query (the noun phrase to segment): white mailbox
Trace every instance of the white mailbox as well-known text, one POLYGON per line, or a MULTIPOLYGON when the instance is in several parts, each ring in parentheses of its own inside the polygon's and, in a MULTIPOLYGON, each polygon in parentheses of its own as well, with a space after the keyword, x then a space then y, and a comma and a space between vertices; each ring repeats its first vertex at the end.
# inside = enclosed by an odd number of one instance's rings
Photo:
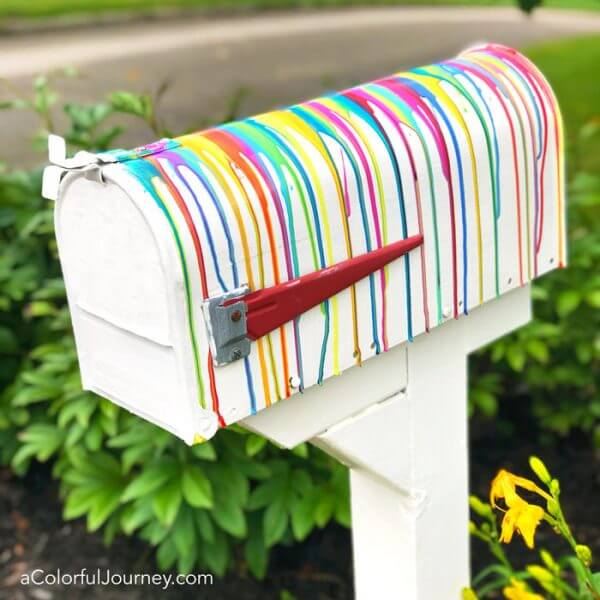
POLYGON ((56 229, 84 386, 193 443, 210 438, 220 428, 238 421, 288 447, 310 439, 351 466, 357 593, 360 598, 444 600, 457 597, 461 585, 467 585, 466 354, 529 319, 529 281, 565 263, 562 122, 549 84, 526 58, 505 46, 487 45, 468 50, 454 59, 413 70, 284 109, 132 150, 67 158, 60 140, 51 140, 51 162, 44 179, 45 194, 56 199, 56 229), (435 536, 453 536, 450 552, 435 536))

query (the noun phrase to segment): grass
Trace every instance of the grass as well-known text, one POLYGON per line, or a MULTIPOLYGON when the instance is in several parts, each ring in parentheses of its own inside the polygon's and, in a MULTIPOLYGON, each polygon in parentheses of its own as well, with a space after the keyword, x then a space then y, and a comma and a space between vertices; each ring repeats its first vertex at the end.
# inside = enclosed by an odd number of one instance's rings
MULTIPOLYGON (((161 8, 190 8, 194 7, 207 9, 238 8, 283 8, 306 7, 328 7, 354 5, 491 5, 500 6, 514 5, 516 0, 0 0, 0 19, 13 18, 42 18, 52 16, 99 13, 123 10, 148 12, 161 8)), ((545 0, 544 6, 558 8, 600 10, 600 0, 545 0)))
MULTIPOLYGON (((595 35, 569 39, 535 46, 525 50, 525 54, 532 59, 545 75, 556 92, 565 122, 567 141, 573 141, 579 134, 582 127, 593 120, 600 125, 600 81, 598 77, 600 66, 600 36, 595 35)), ((579 141, 577 161, 581 167, 590 172, 600 172, 600 135, 596 134, 588 139, 579 141)))

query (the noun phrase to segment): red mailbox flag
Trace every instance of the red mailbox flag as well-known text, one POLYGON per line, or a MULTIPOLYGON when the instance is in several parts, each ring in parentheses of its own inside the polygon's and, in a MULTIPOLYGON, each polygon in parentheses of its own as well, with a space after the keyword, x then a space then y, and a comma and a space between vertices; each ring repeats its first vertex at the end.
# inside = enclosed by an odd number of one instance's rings
POLYGON ((274 330, 367 276, 384 267, 389 263, 422 244, 423 235, 415 235, 361 255, 340 262, 336 264, 277 285, 252 292, 240 298, 231 298, 224 302, 224 307, 243 299, 247 308, 246 322, 248 338, 255 340, 274 330))

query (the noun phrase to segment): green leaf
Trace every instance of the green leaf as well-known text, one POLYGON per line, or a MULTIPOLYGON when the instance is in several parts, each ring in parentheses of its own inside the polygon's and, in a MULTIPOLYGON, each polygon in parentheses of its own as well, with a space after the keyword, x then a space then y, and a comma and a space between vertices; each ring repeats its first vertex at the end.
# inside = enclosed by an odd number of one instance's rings
POLYGON ((178 560, 177 565, 177 569, 178 573, 182 574, 186 574, 191 573, 197 562, 197 556, 198 552, 196 546, 193 546, 189 552, 183 555, 180 554, 178 560))
POLYGON ((0 354, 16 354, 19 350, 19 343, 17 338, 13 331, 6 327, 0 325, 0 354))
POLYGON ((52 456, 60 447, 65 439, 65 435, 63 431, 51 424, 46 424, 41 423, 30 425, 19 437, 22 442, 24 447, 28 447, 31 454, 35 456, 39 461, 43 462, 52 456))
POLYGON ((121 455, 122 462, 125 472, 129 472, 132 467, 136 464, 143 464, 145 458, 147 458, 153 453, 153 448, 151 442, 144 445, 132 446, 124 450, 121 455))
POLYGON ((187 555, 195 552, 196 536, 196 530, 192 510, 184 506, 180 510, 172 529, 172 536, 179 555, 187 555))
POLYGON ((95 496, 95 502, 88 513, 87 524, 88 530, 93 532, 97 530, 119 506, 120 502, 121 490, 120 486, 103 486, 95 496))
POLYGON ((103 530, 103 542, 106 547, 109 547, 113 542, 116 537, 120 532, 120 521, 118 513, 113 513, 107 520, 103 530))
POLYGON ((587 364, 591 362, 593 355, 593 348, 591 344, 586 341, 582 341, 575 346, 575 350, 578 361, 583 364, 587 364))
POLYGON ((292 487, 295 492, 301 495, 308 494, 312 491, 313 487, 313 483, 308 471, 303 469, 294 469, 292 476, 292 487))
POLYGON ((316 506, 314 516, 316 524, 322 528, 328 523, 332 516, 336 505, 336 501, 332 494, 326 493, 319 498, 316 506))
POLYGON ((244 547, 244 555, 249 568, 254 577, 260 580, 264 579, 267 572, 269 554, 267 548, 264 543, 262 533, 259 528, 254 527, 244 547))
POLYGON ((472 391, 472 400, 486 417, 492 417, 496 415, 497 411, 497 400, 494 394, 486 390, 477 389, 472 391))
POLYGON ((149 522, 153 517, 152 504, 144 499, 142 502, 138 501, 127 506, 123 511, 121 515, 121 526, 124 532, 128 535, 143 525, 149 522))
POLYGON ((229 547, 226 536, 219 532, 218 532, 213 543, 205 543, 202 548, 204 559, 210 570, 218 576, 222 577, 225 573, 229 560, 229 547))
POLYGON ((145 467, 141 474, 132 480, 132 481, 123 492, 122 501, 125 502, 141 497, 156 490, 172 477, 172 473, 167 464, 162 463, 145 467))
POLYGON ((280 500, 269 505, 265 510, 263 520, 264 539, 266 547, 270 547, 280 541, 286 531, 288 524, 288 514, 284 505, 280 500))
POLYGON ((29 304, 26 308, 27 315, 31 317, 40 317, 52 315, 56 314, 57 310, 55 305, 49 302, 43 301, 34 301, 29 304))
POLYGON ((161 525, 159 521, 154 518, 146 524, 139 532, 139 537, 144 540, 148 541, 151 545, 155 546, 161 543, 169 534, 169 529, 161 525))
POLYGON ((98 492, 102 489, 102 485, 88 485, 75 488, 68 493, 63 510, 63 518, 66 520, 77 518, 85 514, 95 503, 98 492))
POLYGON ((185 501, 192 506, 198 508, 212 508, 213 504, 213 496, 212 487, 210 482, 199 467, 193 465, 189 465, 184 468, 182 476, 182 490, 185 501))
POLYGON ((87 431, 85 435, 85 444, 88 450, 93 452, 99 450, 102 444, 104 437, 100 424, 96 421, 87 431))
POLYGON ((589 292, 585 295, 585 300, 588 305, 596 309, 600 308, 600 289, 596 289, 589 292))
POLYGON ((144 119, 148 119, 151 115, 153 110, 152 101, 150 97, 146 95, 135 94, 122 91, 124 92, 115 92, 109 95, 109 100, 113 110, 120 112, 132 114, 144 119))
POLYGON ((259 484, 250 494, 247 505, 247 510, 255 510, 267 506, 282 494, 284 490, 284 482, 278 478, 273 478, 259 484))
POLYGON ((575 290, 567 290, 560 294, 557 299, 556 308, 560 317, 565 317, 574 311, 579 305, 581 301, 581 295, 579 291, 575 290))
POLYGON ((298 445, 291 449, 291 452, 295 455, 301 458, 308 458, 309 454, 308 444, 304 443, 302 443, 298 445))
POLYGON ((216 461, 217 457, 214 447, 210 442, 202 442, 204 443, 194 445, 191 449, 192 454, 197 458, 202 460, 211 461, 216 461))
POLYGON ((527 352, 540 363, 545 364, 548 362, 549 358, 548 348, 546 344, 542 341, 538 339, 532 339, 527 342, 527 352))
POLYGON ((291 524, 293 534, 296 540, 301 541, 305 539, 315 526, 314 512, 315 506, 315 499, 314 494, 310 494, 296 500, 292 503, 291 516, 291 524))
POLYGON ((524 367, 526 359, 526 355, 524 350, 522 346, 513 344, 508 347, 506 355, 507 360, 512 369, 518 372, 522 371, 524 367))
POLYGON ((203 540, 210 543, 214 542, 215 536, 215 530, 212 522, 207 512, 202 510, 195 510, 193 513, 195 520, 196 526, 199 533, 203 540))
POLYGON ((176 546, 171 535, 163 540, 158 549, 156 555, 157 565, 161 571, 167 571, 175 564, 178 555, 176 546))
POLYGON ((91 416, 94 412, 97 406, 98 402, 95 398, 86 395, 77 399, 68 401, 59 412, 57 422, 60 428, 66 427, 68 423, 74 419, 83 427, 87 427, 91 416))
POLYGON ((337 522, 344 527, 350 528, 352 524, 350 502, 347 494, 338 498, 338 500, 335 511, 334 515, 337 522))
POLYGON ((226 532, 235 537, 242 538, 246 536, 247 529, 245 516, 243 511, 239 505, 237 505, 232 497, 227 497, 223 498, 219 498, 211 514, 215 522, 226 532))
POLYGON ((266 446, 267 442, 266 438, 253 434, 249 434, 246 439, 245 449, 248 456, 252 457, 259 453, 262 449, 266 446))
POLYGON ((241 473, 243 473, 247 477, 256 480, 262 480, 267 479, 272 475, 271 471, 268 466, 257 461, 240 461, 237 467, 241 473))
POLYGON ((238 467, 239 462, 221 462, 211 470, 211 479, 219 496, 227 496, 233 498, 238 505, 243 506, 247 505, 249 494, 249 482, 247 478, 238 467))
POLYGON ((180 479, 173 479, 155 492, 153 497, 152 504, 153 509, 156 516, 162 525, 169 527, 174 523, 182 501, 182 493, 180 479))
POLYGON ((47 385, 49 386, 39 387, 28 386, 19 391, 14 397, 12 402, 14 406, 23 407, 39 402, 50 400, 56 398, 61 392, 61 388, 57 385, 47 385))

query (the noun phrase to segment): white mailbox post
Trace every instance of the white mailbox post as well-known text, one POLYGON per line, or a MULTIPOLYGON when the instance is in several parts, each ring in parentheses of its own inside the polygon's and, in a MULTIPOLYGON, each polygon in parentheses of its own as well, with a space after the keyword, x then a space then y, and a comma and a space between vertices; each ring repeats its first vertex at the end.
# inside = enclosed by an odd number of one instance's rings
POLYGON ((198 133, 165 140, 134 150, 66 157, 64 140, 50 139, 51 165, 44 174, 44 195, 56 200, 56 230, 84 386, 170 431, 188 443, 200 443, 231 423, 239 423, 288 448, 309 440, 350 467, 356 594, 360 600, 441 600, 457 598, 468 580, 467 354, 530 320, 530 281, 565 262, 562 124, 556 101, 546 80, 526 58, 504 46, 486 45, 466 51, 455 59, 401 73, 335 94, 198 133))
POLYGON ((460 598, 460 589, 469 585, 467 386, 467 358, 469 353, 528 321, 530 317, 530 286, 524 286, 473 312, 469 319, 448 322, 430 334, 391 351, 323 387, 309 390, 294 403, 281 403, 244 421, 244 425, 286 447, 309 440, 350 467, 353 547, 356 597, 361 600, 375 598, 385 600, 460 598))

